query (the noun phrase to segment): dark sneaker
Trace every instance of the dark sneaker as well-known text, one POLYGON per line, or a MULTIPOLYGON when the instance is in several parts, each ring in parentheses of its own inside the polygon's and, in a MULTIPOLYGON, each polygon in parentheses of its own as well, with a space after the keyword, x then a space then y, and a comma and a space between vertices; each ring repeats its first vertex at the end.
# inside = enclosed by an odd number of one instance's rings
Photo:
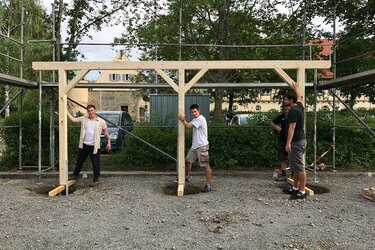
MULTIPOLYGON (((185 177, 185 182, 189 182, 193 179, 192 178, 190 175, 185 177)), ((174 182, 177 183, 178 183, 178 178, 176 178, 174 182)))
POLYGON ((299 190, 297 193, 293 194, 289 197, 289 200, 305 200, 307 198, 307 194, 306 193, 302 194, 299 190))
POLYGON ((287 187, 283 189, 282 188, 283 193, 292 195, 298 193, 299 191, 300 190, 296 190, 291 187, 293 186, 289 186, 287 187))
POLYGON ((90 182, 90 187, 94 187, 98 185, 99 185, 99 180, 94 180, 91 184, 90 182))
POLYGON ((203 193, 207 193, 212 191, 212 189, 210 185, 205 185, 203 189, 201 190, 203 193))

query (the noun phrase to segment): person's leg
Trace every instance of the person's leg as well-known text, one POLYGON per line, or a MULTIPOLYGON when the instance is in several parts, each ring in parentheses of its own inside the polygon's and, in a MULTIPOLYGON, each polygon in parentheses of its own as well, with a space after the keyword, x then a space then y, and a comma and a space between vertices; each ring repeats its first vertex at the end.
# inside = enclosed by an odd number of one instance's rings
POLYGON ((298 185, 300 191, 303 192, 305 192, 306 180, 306 173, 305 171, 300 171, 302 172, 298 172, 297 176, 298 176, 299 187, 298 185))
POLYGON ((287 161, 288 155, 285 149, 286 142, 282 140, 279 140, 278 143, 278 155, 280 162, 280 170, 283 171, 284 174, 287 167, 287 161))
POLYGON ((75 167, 73 172, 72 177, 77 178, 78 178, 80 172, 84 163, 88 156, 88 153, 86 149, 84 148, 86 147, 84 144, 82 150, 80 147, 78 150, 77 158, 75 167))
POLYGON ((195 149, 190 148, 187 155, 186 154, 185 163, 185 179, 186 181, 190 181, 191 179, 190 175, 192 168, 192 163, 196 160, 198 156, 197 155, 197 150, 195 149))
POLYGON ((185 177, 188 177, 190 175, 192 167, 192 163, 188 161, 186 161, 185 164, 185 177))
POLYGON ((92 163, 93 171, 93 181, 98 181, 100 173, 100 150, 98 150, 96 154, 93 154, 93 148, 94 148, 93 146, 91 151, 90 149, 90 158, 92 163))
POLYGON ((287 166, 287 162, 285 161, 281 161, 280 164, 280 170, 282 171, 286 171, 287 166))
POLYGON ((210 192, 211 190, 211 186, 210 188, 212 177, 212 170, 209 164, 209 156, 208 149, 209 149, 208 145, 205 146, 198 149, 198 158, 200 167, 203 167, 205 172, 205 186, 202 191, 205 192, 210 192))
POLYGON ((205 172, 206 180, 206 185, 211 185, 212 175, 212 170, 209 164, 206 164, 208 165, 204 168, 205 172))
POLYGON ((299 172, 294 171, 293 174, 293 178, 294 182, 293 186, 295 189, 299 189, 299 172))

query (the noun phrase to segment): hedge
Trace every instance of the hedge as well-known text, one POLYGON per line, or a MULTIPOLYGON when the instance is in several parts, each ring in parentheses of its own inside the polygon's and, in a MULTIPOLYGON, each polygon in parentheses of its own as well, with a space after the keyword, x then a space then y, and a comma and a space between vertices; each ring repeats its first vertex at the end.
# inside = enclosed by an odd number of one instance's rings
MULTIPOLYGON (((266 169, 278 167, 277 148, 277 136, 268 124, 276 115, 275 111, 260 116, 258 120, 252 120, 247 126, 239 127, 234 127, 221 124, 209 126, 210 156, 210 162, 215 168, 229 170, 237 168, 246 169, 266 169), (266 121, 262 116, 266 116, 266 121)), ((369 135, 367 130, 360 128, 336 128, 336 167, 341 168, 351 169, 364 168, 375 168, 375 138, 369 135)), ((125 144, 125 149, 113 158, 117 164, 150 168, 158 168, 175 162, 135 138, 129 137, 125 144)), ((141 127, 132 131, 137 135, 176 158, 177 144, 177 128, 163 128, 141 127)), ((326 151, 332 143, 332 114, 325 112, 319 112, 317 123, 317 156, 326 151)), ((307 164, 311 164, 314 160, 313 149, 313 113, 307 113, 307 164)), ((337 116, 337 126, 359 126, 358 121, 350 116, 345 112, 339 112, 337 116)), ((191 144, 191 130, 186 129, 186 152, 191 144)), ((332 164, 332 155, 327 154, 324 159, 325 164, 332 164)), ((365 120, 371 125, 375 126, 375 119, 373 116, 365 120)))
MULTIPOLYGON (((279 113, 273 112, 261 114, 246 126, 229 126, 225 124, 210 124, 208 129, 210 146, 210 164, 217 169, 233 170, 237 168, 246 169, 270 169, 278 167, 277 150, 277 136, 269 126, 270 121, 279 113)), ((357 128, 336 128, 336 167, 346 169, 375 169, 375 138, 369 135, 367 129, 357 128)), ((175 161, 135 138, 127 135, 124 149, 106 161, 105 165, 111 165, 110 169, 122 170, 129 169, 148 169, 157 170, 170 169, 176 166, 175 161)), ((148 142, 164 151, 173 157, 177 158, 177 128, 140 126, 134 128, 133 133, 148 142)), ((38 115, 37 111, 25 113, 23 123, 23 157, 24 165, 37 165, 38 159, 38 115)), ((0 131, 6 145, 6 149, 0 161, 0 170, 5 170, 18 165, 18 128, 5 128, 0 131)), ((318 113, 317 154, 323 153, 332 144, 332 113, 322 111, 318 113)), ((42 164, 49 165, 49 116, 48 113, 42 115, 42 164)), ((69 127, 68 150, 70 169, 74 166, 79 136, 79 127, 69 127)), ((307 113, 307 163, 311 164, 313 160, 313 113, 307 113)), ((339 111, 336 116, 337 126, 359 126, 359 122, 345 111, 339 111)), ((361 112, 361 114, 365 122, 371 127, 375 127, 375 111, 361 112)), ((5 119, 3 125, 8 126, 18 124, 18 115, 14 114, 5 119)), ((186 129, 185 143, 187 152, 191 144, 191 129, 186 129)), ((58 132, 56 128, 55 162, 58 166, 58 132)), ((325 164, 332 164, 332 157, 329 153, 325 158, 325 164)))

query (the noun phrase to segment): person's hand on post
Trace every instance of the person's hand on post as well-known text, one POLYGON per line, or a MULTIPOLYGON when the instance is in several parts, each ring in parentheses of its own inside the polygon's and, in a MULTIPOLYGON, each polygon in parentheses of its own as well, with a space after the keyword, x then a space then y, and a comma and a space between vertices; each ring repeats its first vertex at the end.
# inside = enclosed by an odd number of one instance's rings
POLYGON ((182 122, 186 121, 185 120, 185 116, 180 114, 179 112, 178 117, 178 119, 182 122))

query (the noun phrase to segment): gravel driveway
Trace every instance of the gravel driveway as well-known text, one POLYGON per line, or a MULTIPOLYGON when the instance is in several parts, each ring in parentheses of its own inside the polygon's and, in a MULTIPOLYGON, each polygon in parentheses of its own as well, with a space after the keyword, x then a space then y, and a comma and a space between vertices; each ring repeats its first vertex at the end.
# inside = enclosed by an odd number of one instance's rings
MULTIPOLYGON (((289 201, 287 196, 281 192, 279 183, 273 181, 270 173, 218 174, 214 176, 213 191, 208 194, 185 195, 181 198, 167 194, 173 187, 174 176, 162 176, 158 175, 138 176, 103 177, 98 187, 90 188, 88 179, 80 179, 76 191, 68 196, 49 197, 45 194, 57 183, 57 179, 0 179, 0 187, 2 191, 0 195, 0 249, 7 249, 375 249, 375 203, 361 197, 360 188, 375 187, 375 178, 359 173, 325 173, 320 174, 318 185, 330 189, 329 193, 314 195, 304 202, 289 201)), ((187 184, 190 191, 201 187, 203 175, 195 175, 192 182, 187 184)))

